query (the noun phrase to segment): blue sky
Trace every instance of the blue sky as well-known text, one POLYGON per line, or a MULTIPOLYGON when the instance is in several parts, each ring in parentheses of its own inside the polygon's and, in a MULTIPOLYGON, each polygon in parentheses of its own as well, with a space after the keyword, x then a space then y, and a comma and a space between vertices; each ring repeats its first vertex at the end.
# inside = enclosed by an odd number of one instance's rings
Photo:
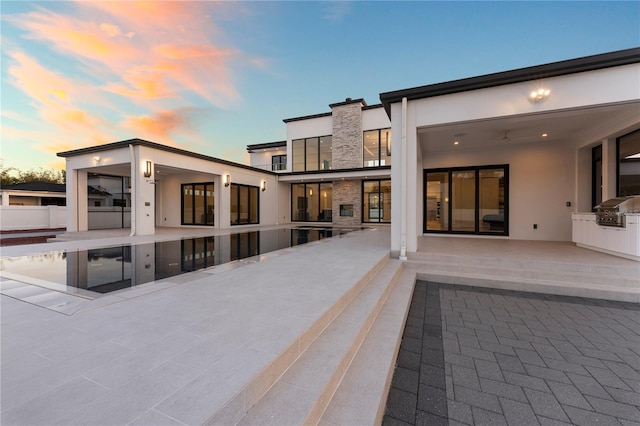
POLYGON ((559 2, 196 2, 2 2, 2 53, 1 82, 2 120, 0 157, 4 166, 22 169, 65 167, 55 152, 137 137, 239 162, 246 162, 246 144, 285 140, 286 134, 282 119, 330 111, 328 105, 348 98, 364 98, 370 104, 379 104, 379 93, 640 46, 640 2, 559 2))

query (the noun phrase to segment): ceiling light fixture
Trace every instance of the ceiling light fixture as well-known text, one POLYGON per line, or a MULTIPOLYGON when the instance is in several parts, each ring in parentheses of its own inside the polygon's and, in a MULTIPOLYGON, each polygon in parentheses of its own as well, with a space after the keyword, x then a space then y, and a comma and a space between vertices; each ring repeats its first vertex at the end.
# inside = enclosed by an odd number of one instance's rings
POLYGON ((529 98, 532 102, 537 103, 544 101, 550 94, 550 89, 544 88, 540 88, 538 89, 533 91, 529 94, 529 98))

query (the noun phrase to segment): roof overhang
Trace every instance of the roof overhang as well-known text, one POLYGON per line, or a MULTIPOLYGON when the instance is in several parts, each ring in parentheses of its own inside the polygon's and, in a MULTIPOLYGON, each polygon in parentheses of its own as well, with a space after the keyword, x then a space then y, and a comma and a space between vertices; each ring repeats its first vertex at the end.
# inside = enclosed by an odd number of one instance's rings
POLYGON ((555 77, 607 68, 632 64, 640 62, 640 47, 590 56, 508 71, 495 73, 474 77, 429 85, 381 93, 380 98, 388 116, 391 117, 391 104, 401 102, 403 98, 410 100, 420 99, 500 86, 505 85, 555 77))

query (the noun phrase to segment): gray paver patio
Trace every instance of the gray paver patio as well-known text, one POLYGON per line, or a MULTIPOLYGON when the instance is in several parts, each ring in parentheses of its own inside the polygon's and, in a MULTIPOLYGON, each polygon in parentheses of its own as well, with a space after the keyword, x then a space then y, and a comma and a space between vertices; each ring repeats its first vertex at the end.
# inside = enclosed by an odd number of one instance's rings
POLYGON ((449 424, 534 425, 561 424, 590 425, 621 425, 640 424, 640 305, 629 303, 462 286, 449 285, 418 281, 414 293, 383 422, 387 425, 449 424), (417 387, 410 378, 412 373, 421 379, 417 387), (422 328, 422 337, 416 334, 422 328))

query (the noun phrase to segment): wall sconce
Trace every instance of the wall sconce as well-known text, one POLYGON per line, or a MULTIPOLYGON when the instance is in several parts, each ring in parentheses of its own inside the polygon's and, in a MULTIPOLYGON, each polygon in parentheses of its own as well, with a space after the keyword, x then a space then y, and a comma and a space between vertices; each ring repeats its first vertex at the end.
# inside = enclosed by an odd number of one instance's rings
POLYGON ((148 178, 151 177, 152 173, 152 162, 150 161, 146 161, 146 163, 144 173, 144 177, 148 178))
POLYGON ((101 159, 101 157, 99 156, 94 156, 93 159, 96 163, 99 163, 101 159))
POLYGON ((261 191, 263 191, 263 193, 266 189, 266 182, 267 181, 263 180, 261 182, 261 191))
POLYGON ((529 96, 530 101, 537 103, 544 101, 550 94, 550 89, 543 88, 539 88, 539 89, 532 91, 529 96))
POLYGON ((227 187, 230 185, 230 175, 228 174, 227 173, 224 177, 224 186, 227 187))

